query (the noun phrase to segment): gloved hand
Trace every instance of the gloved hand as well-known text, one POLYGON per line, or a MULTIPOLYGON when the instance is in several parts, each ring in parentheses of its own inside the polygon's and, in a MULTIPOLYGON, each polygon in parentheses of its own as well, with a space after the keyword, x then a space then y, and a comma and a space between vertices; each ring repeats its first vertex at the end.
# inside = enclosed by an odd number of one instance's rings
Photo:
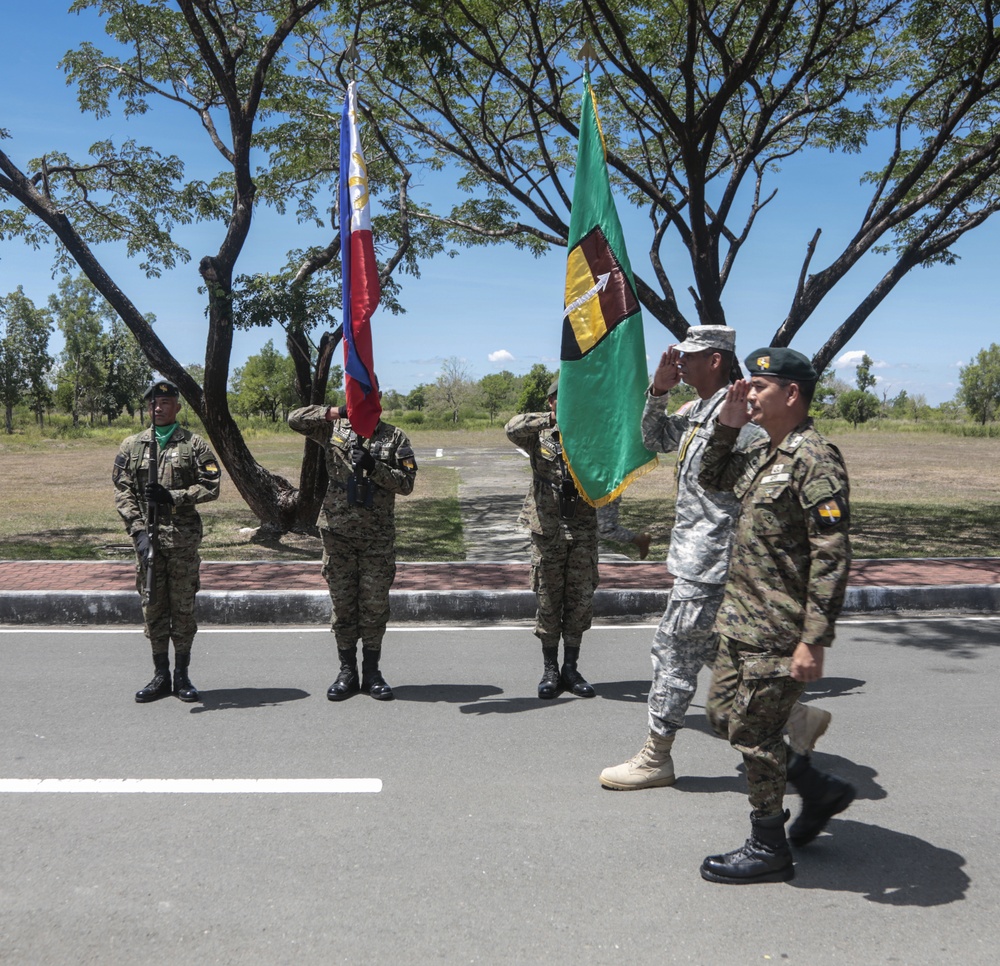
POLYGON ((148 503, 154 503, 158 505, 173 505, 174 502, 168 489, 158 482, 152 482, 146 485, 146 498, 148 503))
POLYGON ((352 464, 355 470, 359 469, 363 471, 368 472, 376 465, 376 461, 370 451, 357 444, 352 451, 352 464))
POLYGON ((150 540, 146 531, 140 531, 132 535, 132 537, 137 555, 142 559, 147 559, 150 548, 150 540))

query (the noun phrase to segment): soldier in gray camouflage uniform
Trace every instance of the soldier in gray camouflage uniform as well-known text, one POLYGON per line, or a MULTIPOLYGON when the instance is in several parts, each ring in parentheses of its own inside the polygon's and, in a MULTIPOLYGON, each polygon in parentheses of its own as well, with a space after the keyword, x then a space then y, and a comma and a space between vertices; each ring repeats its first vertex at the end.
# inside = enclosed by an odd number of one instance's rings
POLYGON ((583 634, 591 626, 594 594, 599 578, 596 510, 579 496, 565 461, 555 420, 558 380, 549 387, 549 412, 522 414, 511 419, 504 428, 510 440, 529 454, 533 477, 518 522, 531 532, 531 585, 538 598, 534 635, 541 640, 544 671, 538 687, 538 698, 554 699, 562 687, 581 697, 593 697, 596 692, 576 668, 583 634), (558 651, 560 636, 564 646, 564 660, 560 671, 558 651))
POLYGON ((324 546, 323 569, 333 604, 332 628, 338 648, 340 672, 326 694, 331 701, 340 701, 361 690, 378 700, 392 700, 393 693, 379 669, 382 642, 389 616, 389 594, 396 572, 394 507, 396 495, 409 495, 414 488, 417 466, 412 446, 405 432, 381 420, 369 441, 361 439, 351 426, 344 408, 315 405, 294 410, 287 419, 290 427, 324 447, 329 482, 319 521, 324 546), (362 669, 359 681, 357 662, 357 642, 362 644, 362 669))
POLYGON ((708 710, 715 728, 726 727, 730 742, 744 757, 752 808, 750 837, 740 849, 706 858, 700 872, 707 880, 728 883, 788 881, 795 871, 783 828, 789 812, 782 810, 786 776, 803 798, 803 811, 789 831, 792 844, 800 847, 817 836, 831 816, 847 808, 856 793, 848 783, 817 772, 807 757, 787 750, 781 736, 790 712, 806 684, 822 677, 824 651, 833 641, 835 620, 843 605, 850 563, 848 475, 840 452, 816 431, 807 414, 818 376, 806 356, 786 348, 762 348, 746 357, 750 380, 737 382, 728 390, 703 459, 700 480, 704 487, 732 492, 742 505, 725 594, 715 626, 723 638, 708 710), (765 430, 769 437, 742 453, 734 449, 741 429, 750 419, 765 430))
MULTIPOLYGON (((603 769, 599 781, 611 790, 634 790, 672 785, 675 779, 671 750, 696 690, 700 669, 716 660, 719 638, 713 627, 723 595, 739 502, 732 493, 705 490, 698 481, 703 454, 730 381, 734 358, 735 330, 727 326, 691 326, 684 341, 664 352, 650 386, 642 419, 643 442, 647 449, 658 452, 677 452, 677 497, 667 567, 675 579, 669 601, 653 639, 652 650, 653 679, 648 698, 648 735, 644 747, 629 761, 603 769), (696 390, 698 398, 681 413, 667 414, 668 394, 682 379, 696 390)), ((827 712, 803 709, 802 724, 794 740, 812 746, 830 718, 827 712)), ((754 440, 767 437, 762 430, 749 424, 741 433, 736 448, 744 451, 754 440)))
POLYGON ((181 405, 178 388, 167 380, 157 380, 147 390, 143 398, 152 407, 158 445, 157 471, 150 471, 151 428, 128 438, 121 444, 112 469, 116 508, 136 548, 136 587, 142 598, 145 633, 151 644, 155 673, 154 678, 134 696, 142 704, 174 693, 185 702, 198 701, 199 693, 189 679, 190 654, 197 627, 194 613, 196 592, 199 588, 200 545, 204 529, 196 505, 218 499, 222 471, 206 440, 176 424, 176 417, 181 405), (151 502, 159 507, 159 536, 154 568, 154 602, 146 596, 147 566, 150 543, 147 527, 151 502), (172 688, 169 661, 169 641, 174 643, 175 668, 172 688))

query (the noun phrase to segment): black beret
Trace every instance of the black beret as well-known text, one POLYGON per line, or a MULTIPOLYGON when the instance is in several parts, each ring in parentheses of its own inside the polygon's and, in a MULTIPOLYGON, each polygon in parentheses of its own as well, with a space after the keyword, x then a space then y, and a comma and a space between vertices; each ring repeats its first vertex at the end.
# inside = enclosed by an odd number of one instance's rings
POLYGON ((750 376, 771 376, 784 378, 803 383, 815 383, 818 378, 816 371, 809 359, 801 353, 787 347, 764 347, 754 351, 746 357, 745 362, 750 376))
POLYGON ((559 379, 558 374, 554 381, 550 384, 547 395, 549 398, 558 394, 558 387, 559 379))
POLYGON ((152 382, 143 395, 143 400, 148 401, 156 396, 179 397, 180 394, 178 387, 167 379, 160 379, 152 382))

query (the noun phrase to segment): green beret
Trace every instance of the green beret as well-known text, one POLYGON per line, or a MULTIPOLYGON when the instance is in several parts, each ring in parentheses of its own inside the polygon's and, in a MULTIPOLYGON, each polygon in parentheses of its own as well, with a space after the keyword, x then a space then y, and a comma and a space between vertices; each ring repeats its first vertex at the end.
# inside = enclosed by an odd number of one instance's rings
POLYGON ((558 374, 554 381, 550 384, 547 395, 549 397, 557 395, 558 391, 558 387, 559 379, 558 374))
POLYGON ((180 395, 178 387, 167 379, 159 379, 152 382, 147 389, 142 397, 144 401, 148 401, 157 396, 176 397, 180 395))
POLYGON ((765 347, 753 351, 746 357, 745 362, 750 376, 773 376, 803 383, 815 383, 818 378, 816 371, 808 358, 801 353, 787 347, 765 347))

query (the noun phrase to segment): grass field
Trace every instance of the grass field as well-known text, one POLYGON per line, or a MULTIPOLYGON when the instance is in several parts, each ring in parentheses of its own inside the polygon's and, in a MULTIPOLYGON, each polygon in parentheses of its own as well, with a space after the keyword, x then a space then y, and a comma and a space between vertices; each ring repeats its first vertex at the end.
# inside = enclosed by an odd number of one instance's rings
MULTIPOLYGON (((852 481, 853 542, 856 557, 1000 556, 1000 438, 968 438, 932 433, 917 434, 858 430, 830 435, 845 454, 852 481)), ((132 549, 114 509, 110 476, 118 439, 26 440, 16 436, 0 439, 0 559, 109 559, 129 557, 132 549)), ((464 559, 456 471, 424 459, 413 496, 397 500, 399 558, 404 561, 464 559)), ((219 501, 202 508, 206 536, 202 551, 206 559, 317 559, 320 553, 318 539, 292 535, 270 544, 251 542, 249 532, 257 523, 227 477, 219 501)), ((657 542, 652 556, 663 559, 673 519, 673 458, 665 457, 658 468, 629 489, 622 504, 622 523, 652 532, 657 542)), ((467 431, 414 430, 409 433, 419 456, 436 450, 508 445, 499 426, 491 430, 467 431)), ((249 442, 262 465, 294 481, 302 449, 301 439, 290 431, 256 436, 249 442)))

